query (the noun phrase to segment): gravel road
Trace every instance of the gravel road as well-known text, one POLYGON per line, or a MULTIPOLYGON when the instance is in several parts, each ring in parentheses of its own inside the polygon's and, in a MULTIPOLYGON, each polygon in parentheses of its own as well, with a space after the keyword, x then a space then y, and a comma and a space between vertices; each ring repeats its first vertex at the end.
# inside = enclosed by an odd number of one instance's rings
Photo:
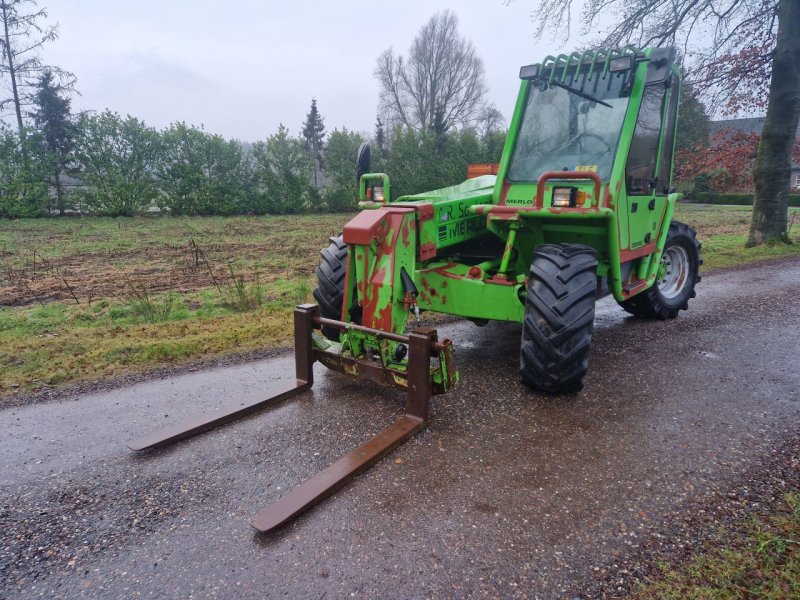
POLYGON ((800 426, 800 258, 704 276, 690 311, 667 323, 631 319, 609 299, 599 303, 589 384, 577 397, 548 398, 525 390, 517 380, 519 326, 495 322, 480 329, 465 321, 444 326, 439 333, 454 339, 463 380, 451 394, 434 399, 430 427, 306 515, 270 536, 257 536, 247 523, 259 510, 390 423, 404 405, 401 393, 352 382, 318 367, 316 388, 292 401, 159 452, 138 456, 126 450, 125 441, 185 417, 233 402, 258 398, 268 385, 292 376, 291 356, 170 377, 105 392, 0 410, 0 597, 94 598, 149 597, 299 598, 560 597, 581 589, 669 525, 670 514, 736 487, 800 426))

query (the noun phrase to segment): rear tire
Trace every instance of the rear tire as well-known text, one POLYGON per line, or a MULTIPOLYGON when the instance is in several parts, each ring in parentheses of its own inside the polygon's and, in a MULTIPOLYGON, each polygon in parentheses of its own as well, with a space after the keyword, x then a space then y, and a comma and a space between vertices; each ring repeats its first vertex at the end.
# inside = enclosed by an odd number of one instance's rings
POLYGON ((688 309, 688 301, 696 296, 695 285, 700 281, 699 268, 703 262, 700 256, 701 244, 697 241, 695 230, 681 222, 673 221, 669 228, 662 258, 664 269, 663 277, 646 290, 621 303, 622 308, 633 315, 645 318, 666 320, 676 317, 680 311, 688 309))
POLYGON ((523 383, 535 389, 550 393, 575 393, 582 389, 588 368, 597 289, 597 261, 595 249, 582 245, 564 243, 539 246, 534 253, 528 285, 520 357, 520 373, 523 383))
MULTIPOLYGON (((342 303, 348 253, 348 246, 343 240, 342 236, 329 238, 329 246, 320 252, 322 259, 319 266, 314 270, 319 284, 313 291, 313 296, 319 305, 321 317, 338 320, 342 320, 342 303)), ((332 341, 338 341, 340 333, 338 329, 322 325, 321 329, 324 336, 332 341)))

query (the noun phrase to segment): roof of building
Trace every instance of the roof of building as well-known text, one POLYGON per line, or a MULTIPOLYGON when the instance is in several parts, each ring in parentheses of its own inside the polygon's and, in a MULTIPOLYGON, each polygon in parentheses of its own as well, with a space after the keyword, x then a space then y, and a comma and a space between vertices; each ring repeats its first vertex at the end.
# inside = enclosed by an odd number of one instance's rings
POLYGON ((719 120, 709 122, 709 135, 712 136, 722 131, 730 130, 739 131, 747 133, 760 133, 764 125, 765 117, 755 117, 753 118, 746 118, 719 120))
MULTIPOLYGON (((745 118, 718 120, 709 122, 709 138, 713 138, 717 134, 723 131, 738 131, 746 133, 756 133, 760 134, 765 121, 765 117, 754 117, 750 118, 745 118)), ((800 169, 800 164, 792 163, 792 169, 800 169)), ((796 137, 800 139, 800 126, 799 124, 796 137)))

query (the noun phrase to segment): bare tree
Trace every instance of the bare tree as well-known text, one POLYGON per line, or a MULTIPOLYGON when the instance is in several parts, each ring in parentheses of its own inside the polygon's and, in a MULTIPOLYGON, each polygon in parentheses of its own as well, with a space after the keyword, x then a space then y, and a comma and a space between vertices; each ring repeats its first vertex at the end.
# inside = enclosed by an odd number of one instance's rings
POLYGON ((55 77, 62 89, 71 89, 74 84, 74 75, 55 67, 49 67, 43 64, 39 52, 46 43, 57 39, 58 35, 57 25, 46 25, 41 23, 47 18, 47 9, 38 7, 38 0, 0 0, 0 19, 2 26, 0 33, 0 75, 8 89, 9 97, 0 99, 0 110, 6 109, 9 105, 13 106, 20 137, 24 137, 23 107, 33 104, 37 82, 44 73, 48 72, 55 77))
POLYGON ((495 133, 504 129, 505 125, 505 119, 502 114, 493 104, 485 105, 483 110, 476 121, 476 129, 479 135, 484 136, 491 133, 495 133))
POLYGON ((766 116, 754 168, 755 197, 748 245, 757 245, 770 240, 788 240, 787 225, 791 156, 800 114, 800 0, 575 0, 550 0, 538 4, 534 12, 537 38, 547 32, 569 30, 573 5, 582 7, 584 33, 593 30, 598 18, 613 15, 615 24, 606 30, 598 45, 615 46, 631 43, 641 47, 669 45, 677 46, 687 58, 687 76, 696 89, 708 94, 712 105, 722 107, 727 114, 766 108, 766 116))
POLYGON ((473 124, 480 116, 485 106, 486 87, 483 62, 477 55, 473 44, 458 33, 458 17, 448 10, 435 14, 416 36, 409 51, 408 59, 395 55, 390 47, 379 56, 375 74, 381 85, 380 109, 390 125, 399 123, 414 129, 431 129, 436 125, 446 131, 453 127, 473 124))

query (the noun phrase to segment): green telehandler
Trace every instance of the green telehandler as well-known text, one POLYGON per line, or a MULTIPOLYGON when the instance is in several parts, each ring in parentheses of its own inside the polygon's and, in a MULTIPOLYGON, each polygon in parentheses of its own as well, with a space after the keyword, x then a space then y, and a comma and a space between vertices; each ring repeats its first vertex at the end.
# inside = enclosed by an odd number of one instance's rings
POLYGON ((582 389, 587 374, 596 299, 609 294, 629 313, 645 318, 669 319, 686 309, 700 279, 700 246, 691 227, 671 219, 678 196, 670 186, 681 79, 672 48, 624 48, 560 55, 520 69, 521 84, 502 157, 494 175, 482 175, 443 189, 392 199, 389 175, 370 172, 369 146, 361 146, 357 159, 359 206, 363 209, 323 251, 314 297, 319 305, 301 305, 295 310, 296 378, 260 401, 200 417, 128 444, 133 450, 145 450, 187 437, 307 390, 312 386, 314 361, 341 373, 407 391, 406 410, 385 430, 259 513, 251 523, 258 531, 270 531, 297 516, 426 425, 430 396, 448 391, 458 380, 451 340, 438 340, 435 330, 413 326, 422 312, 431 311, 467 318, 480 325, 492 320, 521 322, 520 378, 529 387, 547 393, 574 393, 582 389))

